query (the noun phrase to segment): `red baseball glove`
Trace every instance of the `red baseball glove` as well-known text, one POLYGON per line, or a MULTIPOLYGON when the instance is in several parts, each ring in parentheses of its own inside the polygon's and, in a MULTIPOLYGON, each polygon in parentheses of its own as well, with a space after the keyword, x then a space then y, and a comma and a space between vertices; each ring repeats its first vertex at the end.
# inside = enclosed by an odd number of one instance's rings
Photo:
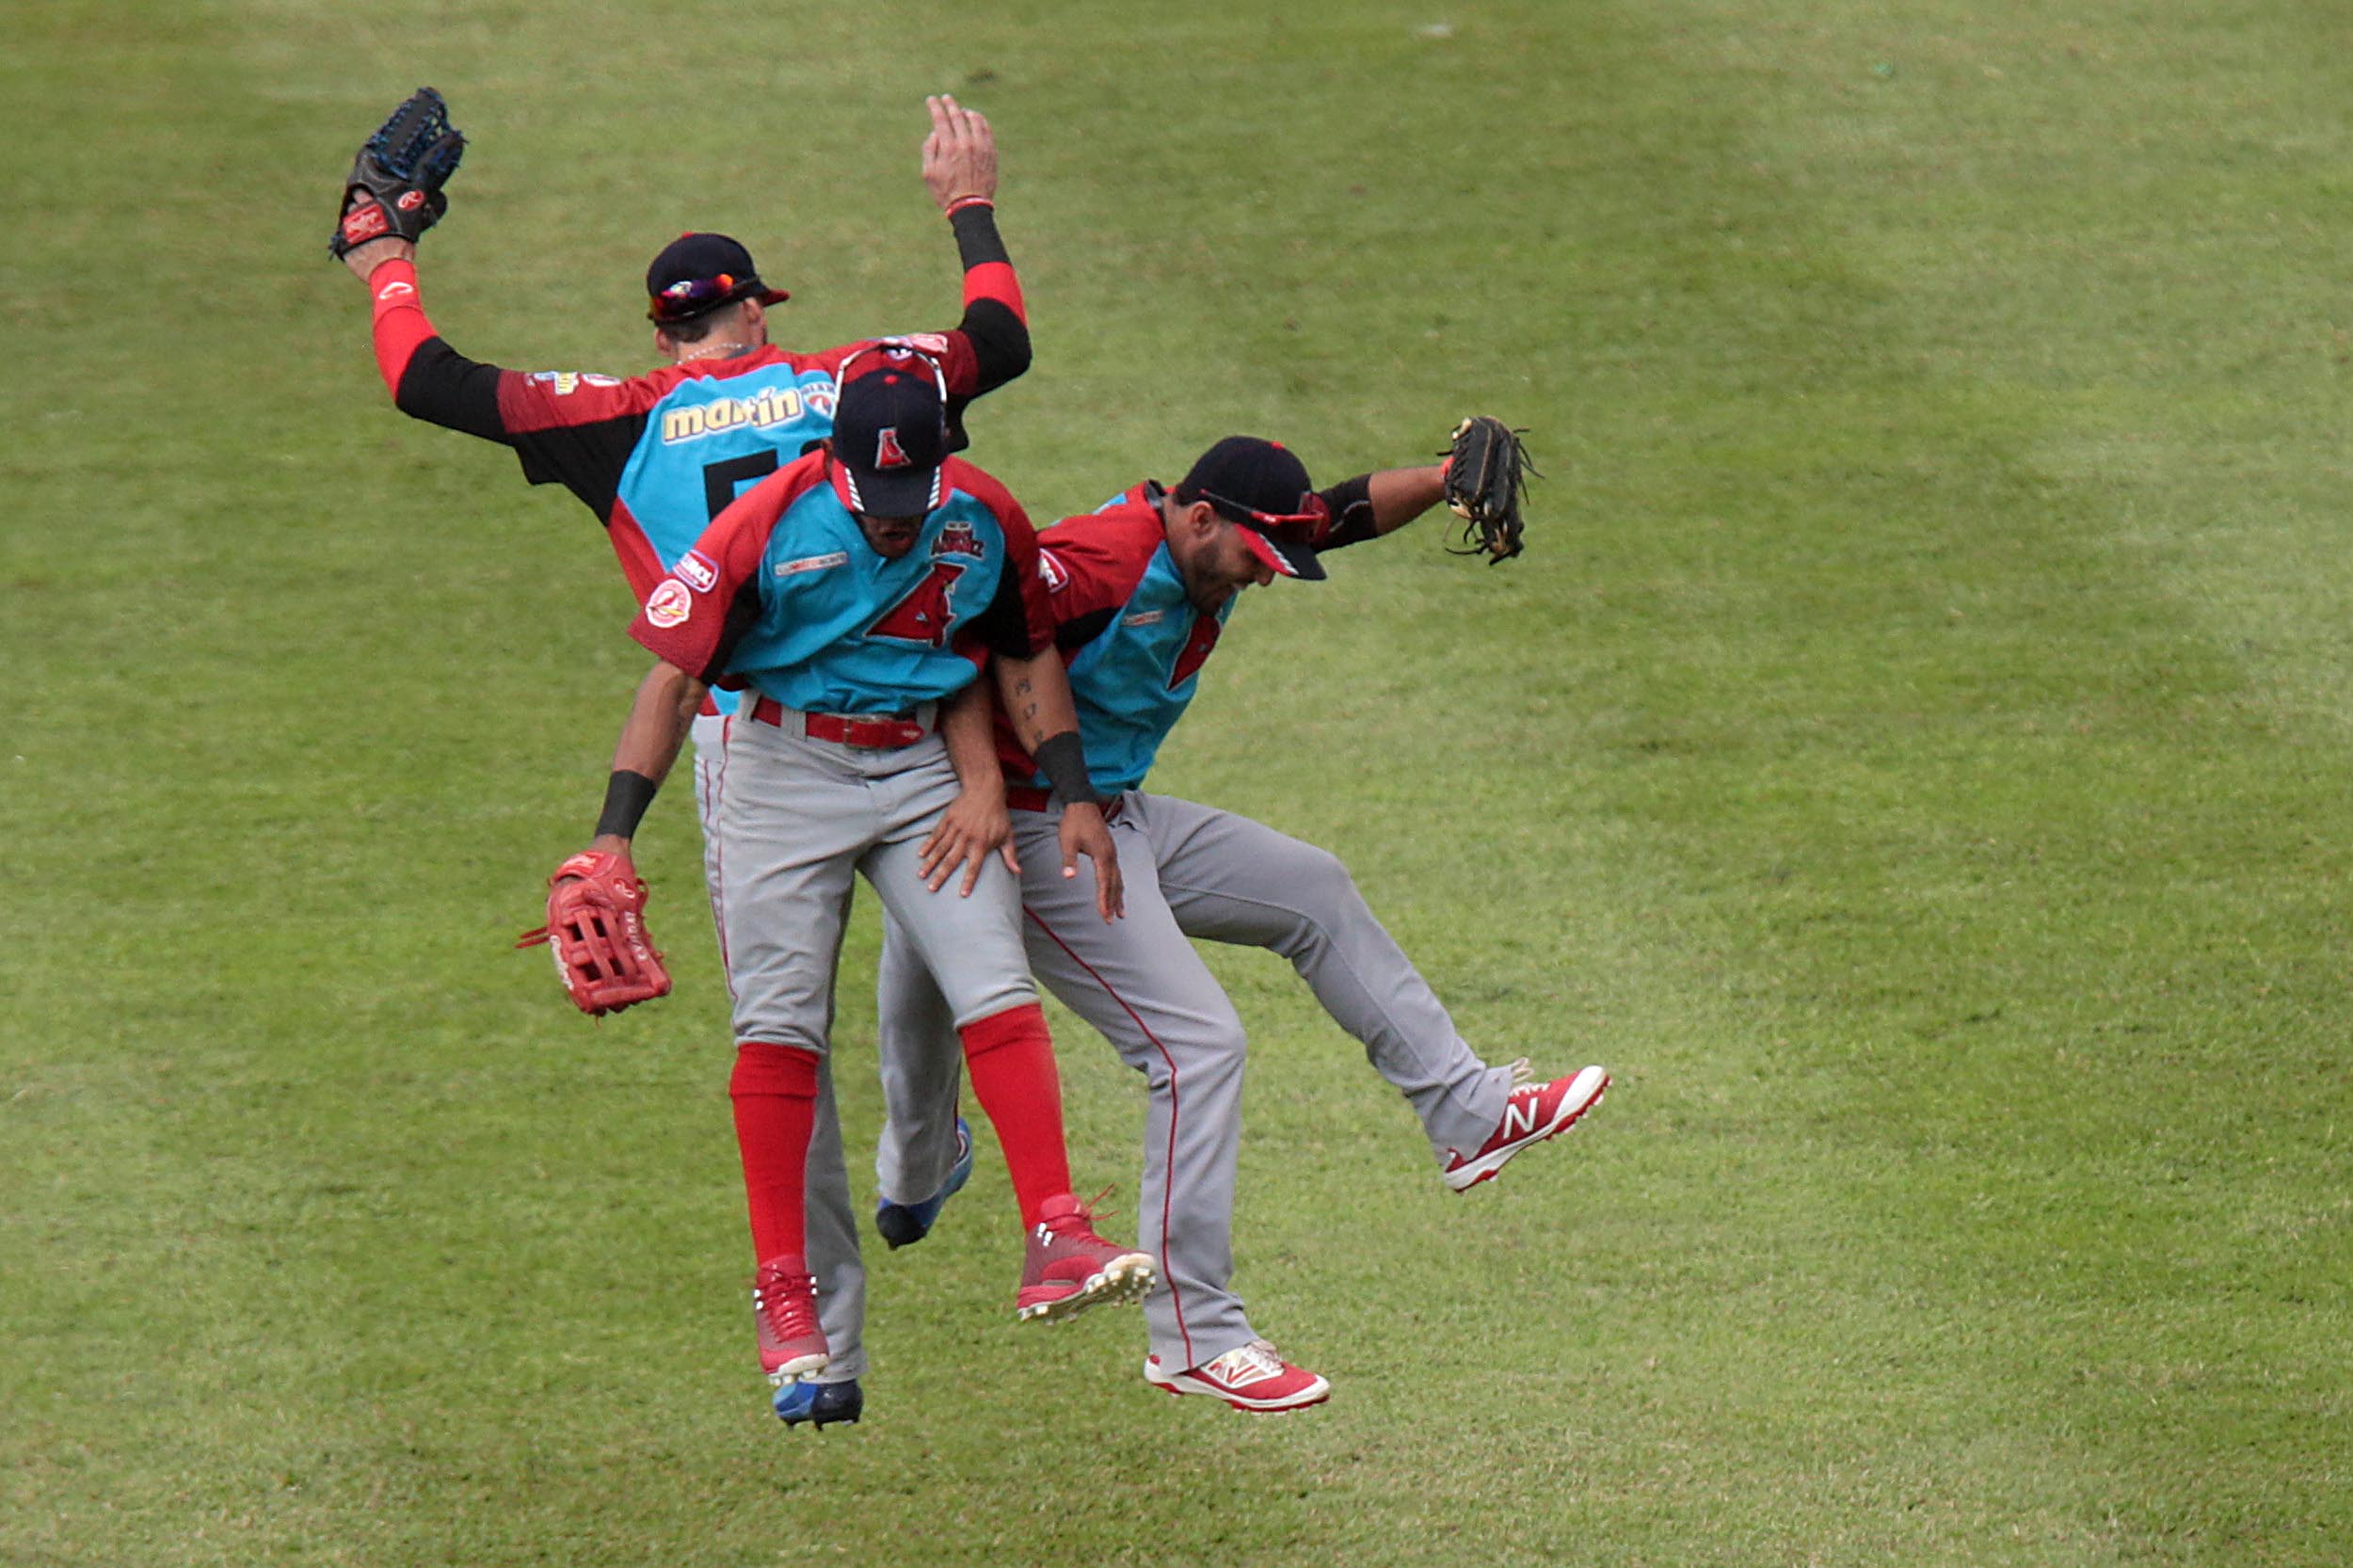
POLYGON ((583 851, 565 861, 551 877, 545 926, 523 935, 518 948, 549 943, 559 978, 573 1004, 594 1017, 667 995, 672 987, 660 952, 652 947, 642 915, 648 889, 626 855, 583 851))

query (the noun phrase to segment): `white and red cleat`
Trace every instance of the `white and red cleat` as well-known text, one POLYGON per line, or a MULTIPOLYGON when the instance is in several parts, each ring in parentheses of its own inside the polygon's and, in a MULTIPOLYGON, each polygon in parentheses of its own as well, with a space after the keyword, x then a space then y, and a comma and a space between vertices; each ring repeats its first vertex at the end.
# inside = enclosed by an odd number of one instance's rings
MULTIPOLYGON (((1442 1175, 1449 1189, 1459 1192, 1492 1178, 1516 1153, 1565 1131, 1600 1102, 1611 1080, 1604 1068, 1591 1064, 1576 1074, 1539 1084, 1527 1084, 1511 1090, 1502 1119, 1486 1142, 1470 1156, 1453 1150, 1442 1175)), ((1525 1069, 1525 1062, 1513 1064, 1515 1072, 1525 1069)))
POLYGON ((813 1277, 801 1271, 801 1259, 786 1256, 760 1265, 751 1290, 762 1368, 772 1385, 783 1386, 815 1375, 828 1365, 829 1349, 818 1317, 813 1277))
POLYGON ((1164 1371, 1157 1356, 1147 1356, 1144 1377, 1155 1386, 1172 1395, 1200 1394, 1222 1400, 1240 1411, 1279 1413, 1303 1409, 1327 1400, 1331 1387, 1325 1378, 1285 1361, 1269 1342, 1257 1340, 1221 1354, 1200 1367, 1179 1371, 1164 1371))
POLYGON ((1046 1199, 1028 1237, 1025 1267, 1016 1299, 1017 1320, 1065 1320, 1095 1304, 1140 1302, 1156 1282, 1156 1265, 1150 1255, 1113 1244, 1093 1231, 1091 1208, 1069 1193, 1046 1199))

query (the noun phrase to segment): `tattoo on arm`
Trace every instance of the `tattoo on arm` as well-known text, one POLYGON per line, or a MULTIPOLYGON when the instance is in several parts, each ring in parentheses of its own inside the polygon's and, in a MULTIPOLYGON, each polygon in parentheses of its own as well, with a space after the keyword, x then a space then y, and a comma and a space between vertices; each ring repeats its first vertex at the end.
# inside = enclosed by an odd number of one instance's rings
POLYGON ((1033 744, 1038 736, 1039 719, 1039 707, 1032 682, 1027 675, 1016 678, 1014 690, 1016 704, 1016 714, 1025 745, 1033 744))

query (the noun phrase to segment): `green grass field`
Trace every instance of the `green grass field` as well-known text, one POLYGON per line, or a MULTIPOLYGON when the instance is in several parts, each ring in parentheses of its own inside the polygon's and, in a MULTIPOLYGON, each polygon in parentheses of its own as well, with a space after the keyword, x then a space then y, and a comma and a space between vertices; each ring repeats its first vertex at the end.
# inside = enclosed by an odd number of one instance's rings
MULTIPOLYGON (((760 8, 0 0, 0 280, 7 886, 0 940, 0 1563, 24 1568, 610 1564, 2339 1564, 2353 1557, 2352 560, 2345 547, 2352 20, 2316 0, 1393 5, 760 8), (1043 516, 1081 509, 1237 428, 1285 438, 1324 476, 1421 459, 1473 408, 1528 425, 1544 471, 1529 555, 1496 570, 1444 556, 1436 520, 1245 601, 1157 781, 1333 847, 1491 1057, 1610 1064, 1619 1087, 1587 1126, 1464 1199, 1434 1180, 1409 1114, 1275 958, 1213 952, 1255 1033, 1238 1246, 1254 1317, 1336 1385, 1326 1408, 1273 1421, 1151 1393, 1133 1320, 1016 1329, 1010 1200, 994 1147, 931 1241, 873 1259, 869 1419, 816 1437, 775 1423, 751 1364, 725 1014, 684 790, 664 796, 640 842, 680 994, 591 1028, 510 939, 590 821, 639 654, 620 578, 586 513, 488 447, 393 414, 368 360, 363 293, 321 252, 353 145, 418 81, 440 86, 474 143, 424 260, 426 304, 460 348, 514 366, 632 371, 652 362, 638 285, 652 248, 689 225, 737 232, 793 296, 778 335, 805 346, 954 318, 953 252, 915 175, 924 92, 953 89, 996 121, 1038 363, 983 410, 975 454, 1043 516)), ((1133 1206, 1142 1085, 1060 1015, 1075 1165, 1133 1206)), ((876 1130, 870 899, 845 961, 840 1049, 853 1148, 876 1130)))

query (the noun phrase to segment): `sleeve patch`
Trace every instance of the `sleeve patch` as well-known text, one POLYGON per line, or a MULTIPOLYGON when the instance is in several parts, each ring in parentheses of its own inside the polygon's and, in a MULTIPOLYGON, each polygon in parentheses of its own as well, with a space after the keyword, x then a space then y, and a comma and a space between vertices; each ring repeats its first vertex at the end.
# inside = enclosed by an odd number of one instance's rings
POLYGON ((582 387, 610 388, 621 385, 619 378, 590 373, 543 371, 529 374, 528 379, 548 387, 554 396, 568 396, 582 387))
POLYGON ((1041 548, 1038 556, 1039 575, 1050 592, 1059 592, 1067 587, 1071 580, 1069 569, 1051 551, 1041 548))
POLYGON ((692 597, 685 584, 675 577, 665 579, 655 587, 646 603, 646 616, 651 626, 665 630, 679 626, 689 619, 693 609, 692 597))
POLYGON ((715 586, 718 580, 718 570, 715 565, 698 550, 689 550, 678 562, 674 569, 675 575, 697 593, 708 593, 715 586))

